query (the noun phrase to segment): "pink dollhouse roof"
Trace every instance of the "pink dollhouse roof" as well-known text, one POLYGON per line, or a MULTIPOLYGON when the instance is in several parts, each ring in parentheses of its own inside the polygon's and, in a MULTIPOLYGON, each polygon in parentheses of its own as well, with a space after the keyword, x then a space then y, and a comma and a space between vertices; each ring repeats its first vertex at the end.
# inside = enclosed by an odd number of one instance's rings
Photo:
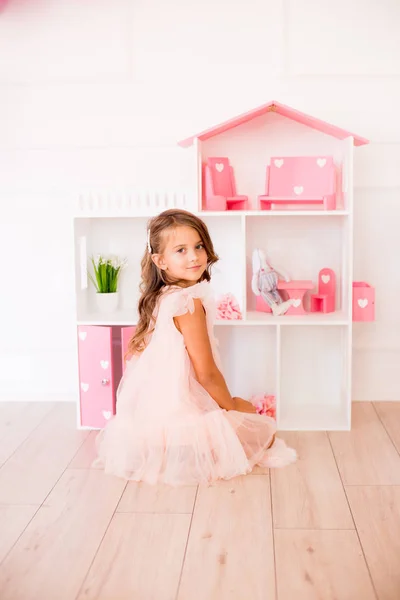
POLYGON ((368 140, 345 130, 289 107, 275 101, 270 102, 225 122, 215 126, 191 137, 179 142, 179 146, 186 147, 192 145, 193 141, 197 138, 203 141, 247 122, 268 112, 272 111, 281 114, 281 115, 339 139, 344 139, 353 135, 355 145, 360 146, 368 143, 368 140))

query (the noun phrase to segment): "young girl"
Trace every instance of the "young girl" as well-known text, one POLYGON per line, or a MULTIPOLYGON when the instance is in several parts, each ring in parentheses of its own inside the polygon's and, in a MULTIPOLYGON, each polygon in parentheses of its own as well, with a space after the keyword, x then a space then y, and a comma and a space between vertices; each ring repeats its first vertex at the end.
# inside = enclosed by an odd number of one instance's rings
POLYGON ((213 327, 215 308, 209 286, 211 266, 218 261, 206 226, 197 216, 182 210, 170 209, 150 220, 147 246, 142 262, 142 278, 138 325, 129 345, 129 360, 117 393, 117 413, 97 438, 98 461, 106 472, 129 480, 178 485, 205 483, 249 473, 255 465, 270 467, 287 465, 296 459, 296 453, 275 437, 276 424, 270 417, 258 414, 251 403, 239 397, 232 397, 224 380, 213 327))

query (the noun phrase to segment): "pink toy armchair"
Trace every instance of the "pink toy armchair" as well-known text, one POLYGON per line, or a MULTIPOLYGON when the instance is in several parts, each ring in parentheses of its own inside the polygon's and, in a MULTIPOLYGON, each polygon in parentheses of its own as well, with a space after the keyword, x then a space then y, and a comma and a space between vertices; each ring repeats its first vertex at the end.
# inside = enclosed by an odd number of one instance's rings
POLYGON ((233 170, 229 163, 228 157, 209 157, 206 164, 203 165, 203 209, 213 211, 236 210, 246 210, 248 202, 248 196, 236 194, 236 189, 233 170))

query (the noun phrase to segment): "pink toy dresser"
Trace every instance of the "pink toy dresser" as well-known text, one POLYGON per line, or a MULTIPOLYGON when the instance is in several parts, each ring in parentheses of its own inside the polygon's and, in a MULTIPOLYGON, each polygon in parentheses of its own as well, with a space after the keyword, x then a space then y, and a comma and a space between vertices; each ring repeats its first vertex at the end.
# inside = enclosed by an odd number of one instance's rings
POLYGON ((360 281, 361 282, 353 282, 353 321, 375 321, 375 289, 368 283, 360 281))
POLYGON ((79 325, 78 330, 79 391, 80 395, 80 423, 82 427, 101 429, 116 412, 116 393, 125 365, 124 357, 126 353, 129 340, 134 333, 135 327, 120 327, 79 325))

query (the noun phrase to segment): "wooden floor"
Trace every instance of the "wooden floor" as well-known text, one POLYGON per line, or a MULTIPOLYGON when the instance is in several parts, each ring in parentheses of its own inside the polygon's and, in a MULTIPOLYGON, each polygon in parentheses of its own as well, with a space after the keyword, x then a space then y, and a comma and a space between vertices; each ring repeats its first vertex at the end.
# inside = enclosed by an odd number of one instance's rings
POLYGON ((94 433, 76 431, 74 408, 71 404, 9 404, 0 404, 0 600, 76 600, 92 599, 123 600, 358 600, 400 600, 400 403, 354 403, 352 432, 339 433, 292 433, 282 436, 299 451, 298 463, 282 470, 256 473, 208 487, 175 489, 132 484, 106 475, 90 467, 94 454, 94 433))

